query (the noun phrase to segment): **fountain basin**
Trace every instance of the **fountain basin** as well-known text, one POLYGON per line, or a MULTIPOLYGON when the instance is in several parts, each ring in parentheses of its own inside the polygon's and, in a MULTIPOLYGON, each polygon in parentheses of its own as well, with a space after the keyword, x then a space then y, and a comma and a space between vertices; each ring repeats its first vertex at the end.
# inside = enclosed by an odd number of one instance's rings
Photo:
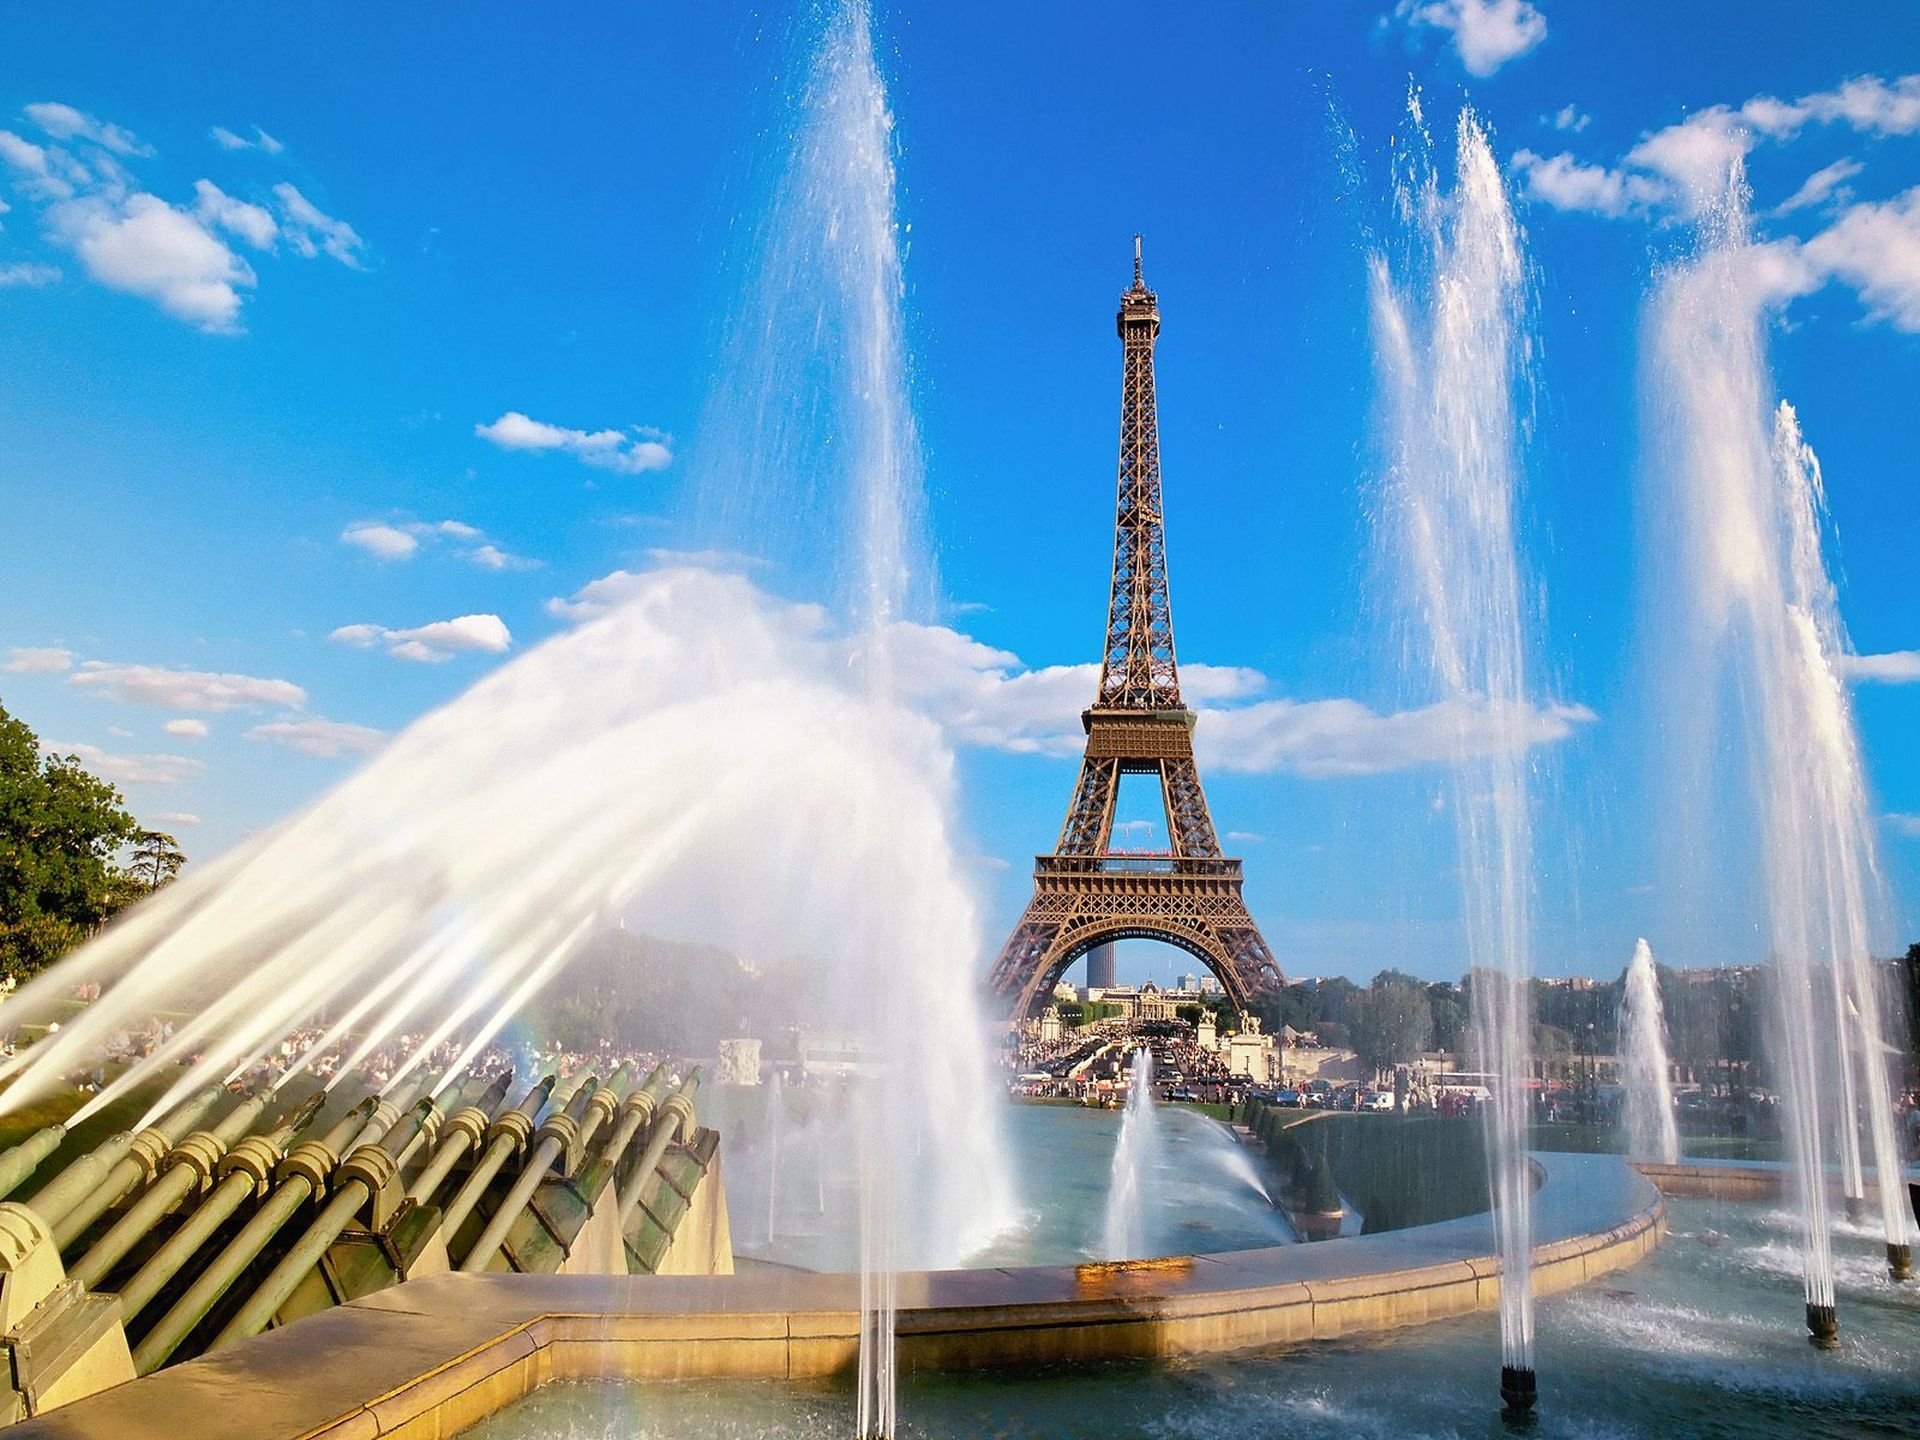
MULTIPOLYGON (((858 1277, 759 1267, 731 1277, 446 1275, 424 1277, 28 1421, 16 1433, 25 1437, 174 1437, 189 1414, 197 1440, 359 1440, 370 1436, 454 1434, 553 1379, 800 1379, 844 1373, 855 1363, 858 1277)), ((1491 1216, 1479 1215, 1374 1236, 1140 1262, 905 1273, 899 1277, 899 1357, 904 1368, 948 1370, 1206 1354, 1355 1335, 1494 1308, 1500 1294, 1491 1216)), ((1665 1205, 1655 1187, 1616 1155, 1535 1154, 1535 1292, 1551 1294, 1633 1264, 1659 1244, 1665 1205)))

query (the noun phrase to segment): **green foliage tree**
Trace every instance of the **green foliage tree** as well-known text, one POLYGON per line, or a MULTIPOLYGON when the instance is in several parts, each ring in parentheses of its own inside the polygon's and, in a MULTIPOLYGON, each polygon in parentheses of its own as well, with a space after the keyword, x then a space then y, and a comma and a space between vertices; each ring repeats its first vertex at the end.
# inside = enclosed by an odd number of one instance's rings
POLYGON ((1353 996, 1346 1007, 1349 1042, 1363 1064, 1377 1071, 1413 1061, 1430 1043, 1433 1027, 1432 1007, 1425 985, 1400 972, 1388 969, 1377 974, 1368 989, 1353 996))
POLYGON ((21 979, 45 967, 103 923, 127 898, 112 857, 136 834, 136 824, 115 787, 87 772, 75 756, 41 756, 39 740, 30 727, 0 707, 0 972, 21 979))
POLYGON ((172 835, 152 829, 141 829, 136 832, 131 841, 131 862, 125 872, 147 893, 152 893, 175 879, 187 859, 172 835))

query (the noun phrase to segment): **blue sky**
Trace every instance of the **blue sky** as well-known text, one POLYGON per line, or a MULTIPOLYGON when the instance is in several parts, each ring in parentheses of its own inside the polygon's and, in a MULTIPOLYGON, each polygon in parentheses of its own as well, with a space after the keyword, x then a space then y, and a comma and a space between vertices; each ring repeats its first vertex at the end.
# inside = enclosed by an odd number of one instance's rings
MULTIPOLYGON (((1920 303, 1920 14, 1907 6, 1441 1, 1221 7, 883 6, 877 16, 896 125, 916 398, 947 624, 978 641, 933 680, 960 742, 968 825, 994 937, 1018 914, 1029 855, 1052 842, 1074 776, 1067 746, 1092 679, 1047 671, 1096 657, 1108 565, 1119 363, 1111 316, 1137 230, 1161 301, 1160 396, 1176 627, 1189 684, 1212 703, 1269 704, 1237 760, 1208 774, 1215 819, 1248 861, 1248 897, 1290 973, 1460 969, 1439 784, 1412 723, 1381 722, 1409 702, 1368 560, 1369 361, 1364 262, 1387 217, 1390 155, 1412 82, 1442 125, 1468 100, 1490 125, 1528 233, 1540 358, 1527 463, 1528 563, 1544 594, 1540 697, 1592 710, 1541 745, 1540 970, 1613 972, 1685 897, 1660 893, 1638 690, 1650 646, 1635 603, 1638 319, 1654 266, 1685 244, 1675 216, 1687 166, 1746 149, 1760 231, 1789 265, 1772 327, 1774 373, 1825 464, 1842 607, 1867 671, 1854 688, 1903 944, 1920 917, 1920 590, 1914 583, 1920 303)), ((17 7, 0 95, 0 566, 0 698, 50 739, 83 752, 202 859, 321 793, 385 736, 561 626, 546 602, 698 539, 687 489, 749 224, 763 198, 806 18, 703 7, 407 6, 370 27, 346 12, 76 4, 17 7)), ((1675 962, 1759 960, 1757 932, 1736 918, 1675 962)))

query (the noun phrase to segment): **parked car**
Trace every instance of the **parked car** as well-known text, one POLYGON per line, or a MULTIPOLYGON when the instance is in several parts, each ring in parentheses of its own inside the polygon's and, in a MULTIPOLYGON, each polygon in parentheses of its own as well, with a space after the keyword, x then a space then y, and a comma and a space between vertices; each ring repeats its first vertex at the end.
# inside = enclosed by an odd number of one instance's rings
POLYGON ((1307 1098, 1300 1090, 1288 1088, 1275 1091, 1272 1098, 1275 1105, 1290 1108, 1304 1108, 1307 1098))
POLYGON ((1395 1107, 1395 1098, 1392 1092, 1377 1090, 1368 1090, 1361 1097, 1360 1108, 1372 1111, 1392 1111, 1395 1107))

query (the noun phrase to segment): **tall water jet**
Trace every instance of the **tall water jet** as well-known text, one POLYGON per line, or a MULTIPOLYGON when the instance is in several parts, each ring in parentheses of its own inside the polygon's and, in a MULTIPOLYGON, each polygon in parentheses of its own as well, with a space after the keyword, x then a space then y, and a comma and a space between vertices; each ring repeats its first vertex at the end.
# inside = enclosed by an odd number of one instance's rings
POLYGON ((1531 1177, 1525 1153, 1530 1012, 1532 854, 1527 753, 1534 715, 1527 687, 1527 613, 1519 554, 1516 392, 1531 351, 1525 320, 1523 240, 1485 132, 1471 110, 1462 110, 1455 132, 1456 179, 1451 191, 1441 191, 1417 94, 1409 104, 1417 137, 1409 171, 1396 178, 1402 254, 1375 254, 1369 271, 1372 335, 1384 413, 1384 459, 1379 541, 1409 623, 1409 647, 1432 684, 1432 700, 1454 719, 1452 789, 1476 1037, 1492 1084, 1486 1135, 1501 1283, 1502 1394, 1506 1419, 1524 1424, 1532 1415, 1535 1388, 1531 1278, 1531 1177))
POLYGON ((1157 1111, 1153 1096, 1153 1067, 1151 1050, 1144 1045, 1135 1051, 1129 1072, 1129 1091, 1118 1140, 1113 1154, 1101 1244, 1102 1259, 1121 1260, 1148 1258, 1149 1180, 1160 1163, 1162 1150, 1157 1111))
POLYGON ((1660 690, 1686 700, 1665 729, 1679 744, 1672 761, 1677 776, 1716 776, 1719 740, 1730 733, 1749 799, 1731 830, 1751 829, 1773 980, 1775 1057, 1801 1192, 1803 1285, 1809 1334, 1817 1346, 1837 1343, 1826 1166, 1834 1158, 1846 1196, 1863 1197, 1862 1136, 1876 1175, 1890 1266, 1897 1276, 1910 1269, 1913 1228, 1894 1129, 1883 1005, 1871 952, 1883 919, 1873 825, 1860 750, 1840 666, 1848 648, 1822 551, 1824 481, 1791 407, 1774 396, 1764 328, 1768 269, 1778 257, 1752 240, 1744 175, 1736 164, 1718 193, 1701 197, 1698 253, 1663 270, 1648 305, 1642 343, 1645 400, 1657 449, 1647 472, 1648 533, 1655 537, 1652 623, 1674 675, 1660 690))
POLYGON ((1624 1104, 1622 1122, 1630 1158, 1676 1164, 1680 1155, 1663 1011, 1656 969, 1648 941, 1639 939, 1626 974, 1617 1022, 1623 1065, 1624 1104))
MULTIPOLYGON (((755 229, 744 292, 703 429, 699 519, 726 548, 746 548, 792 573, 824 577, 856 633, 852 662, 868 703, 861 729, 883 750, 899 720, 891 649, 902 628, 928 616, 936 587, 921 524, 923 464, 911 401, 904 295, 904 240, 898 217, 893 121, 867 0, 837 0, 819 12, 785 120, 792 143, 755 229), (821 541, 836 536, 844 549, 823 554, 821 541)), ((927 1259, 927 1232, 966 1237, 968 1248, 1012 1219, 1011 1189, 992 1126, 983 1029, 965 980, 973 961, 939 982, 915 972, 948 962, 929 953, 927 936, 910 927, 848 932, 847 943, 877 957, 869 989, 846 1006, 871 1066, 853 1115, 860 1124, 863 1353, 858 1376, 860 1434, 892 1434, 894 1421, 891 1342, 895 1268, 927 1259), (983 1165, 971 1194, 923 1195, 914 1181, 930 1115, 939 1115, 944 1149, 956 1123, 970 1132, 962 1141, 983 1165), (932 1066, 951 1095, 929 1107, 897 1078, 932 1066)), ((861 828, 881 845, 908 845, 895 813, 883 806, 841 807, 834 823, 861 828)), ((975 941, 971 915, 961 935, 975 941)))

